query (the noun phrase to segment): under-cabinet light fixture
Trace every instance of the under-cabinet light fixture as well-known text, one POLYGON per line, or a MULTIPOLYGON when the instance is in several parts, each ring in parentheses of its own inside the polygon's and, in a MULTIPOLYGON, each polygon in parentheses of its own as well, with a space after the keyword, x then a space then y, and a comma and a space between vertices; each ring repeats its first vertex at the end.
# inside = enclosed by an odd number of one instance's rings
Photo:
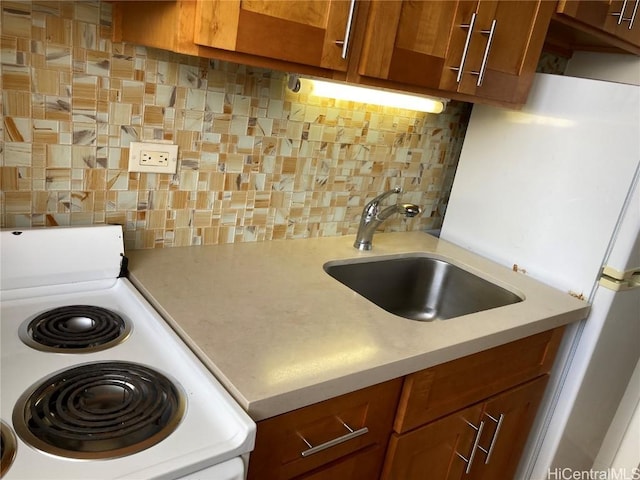
POLYGON ((295 92, 301 91, 312 95, 370 104, 420 111, 428 113, 441 113, 448 101, 446 99, 399 93, 391 91, 364 87, 329 81, 305 78, 300 78, 296 75, 290 75, 288 81, 288 87, 295 92))

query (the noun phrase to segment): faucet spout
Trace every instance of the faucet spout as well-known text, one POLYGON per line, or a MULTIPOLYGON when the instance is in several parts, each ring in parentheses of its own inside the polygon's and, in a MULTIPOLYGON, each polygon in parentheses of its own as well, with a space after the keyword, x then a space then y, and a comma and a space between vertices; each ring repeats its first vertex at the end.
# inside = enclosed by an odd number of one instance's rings
POLYGON ((418 215, 421 211, 420 207, 414 204, 408 203, 399 203, 380 210, 380 201, 393 194, 401 193, 401 189, 397 187, 394 189, 386 192, 375 198, 364 207, 358 231, 354 245, 358 250, 371 250, 373 235, 380 224, 389 217, 397 213, 409 218, 418 215))
POLYGON ((400 214, 406 217, 411 218, 417 216, 421 211, 417 205, 409 203, 400 203, 386 208, 377 214, 377 220, 381 222, 385 220, 395 213, 400 214))

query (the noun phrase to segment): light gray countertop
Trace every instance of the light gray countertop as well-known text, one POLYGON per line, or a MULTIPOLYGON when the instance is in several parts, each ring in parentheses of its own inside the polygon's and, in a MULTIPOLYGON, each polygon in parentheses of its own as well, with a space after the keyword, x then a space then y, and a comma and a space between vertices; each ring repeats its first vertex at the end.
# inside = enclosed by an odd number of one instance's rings
POLYGON ((588 313, 589 304, 423 232, 376 233, 372 252, 360 252, 352 247, 354 236, 128 251, 130 279, 134 284, 188 343, 254 420, 260 420, 553 328, 583 319, 588 313), (326 261, 400 254, 420 251, 447 260, 525 297, 524 302, 444 321, 422 322, 408 320, 386 312, 329 276, 322 268, 326 261))

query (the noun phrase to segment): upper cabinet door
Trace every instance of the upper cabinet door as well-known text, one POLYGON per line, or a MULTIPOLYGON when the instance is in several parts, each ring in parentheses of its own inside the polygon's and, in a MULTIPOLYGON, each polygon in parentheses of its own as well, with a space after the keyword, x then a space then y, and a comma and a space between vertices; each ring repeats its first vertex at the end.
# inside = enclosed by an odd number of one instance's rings
POLYGON ((404 1, 376 1, 371 5, 359 71, 361 75, 387 79, 398 82, 512 103, 524 103, 537 63, 555 3, 540 0, 502 1, 481 0, 477 1, 444 1, 440 2, 404 1))
MULTIPOLYGON (((479 1, 474 19, 458 18, 460 25, 473 23, 473 27, 468 29, 471 33, 466 53, 466 61, 459 60, 463 68, 458 85, 458 91, 482 97, 519 103, 524 103, 542 48, 547 29, 553 10, 553 2, 543 1, 510 1, 479 1)), ((446 79, 451 82, 453 75, 449 74, 446 79)), ((451 70, 459 75, 461 71, 451 70)))
POLYGON ((611 1, 604 26, 605 31, 611 33, 617 37, 640 47, 640 0, 621 0, 617 1, 611 1))
MULTIPOLYGON (((453 36, 457 10, 457 2, 443 1, 432 2, 391 0, 372 1, 370 8, 362 54, 359 65, 359 73, 363 75, 431 88, 439 88, 453 36)), ((476 8, 472 6, 471 11, 476 8)))
POLYGON ((563 0, 558 3, 558 13, 574 19, 634 45, 640 48, 640 0, 591 0, 587 1, 581 0, 563 0))
POLYGON ((255 55, 346 72, 347 67, 348 49, 354 17, 355 0, 332 0, 328 1, 306 0, 197 0, 195 42, 200 45, 255 55), (346 50, 343 42, 347 42, 346 50))

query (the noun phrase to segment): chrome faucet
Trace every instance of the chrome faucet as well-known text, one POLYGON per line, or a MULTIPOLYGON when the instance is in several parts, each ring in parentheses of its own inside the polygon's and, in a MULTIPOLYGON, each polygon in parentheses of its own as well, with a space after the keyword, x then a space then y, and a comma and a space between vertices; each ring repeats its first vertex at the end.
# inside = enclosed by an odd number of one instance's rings
POLYGON ((399 203, 380 210, 380 205, 381 201, 394 194, 400 194, 402 191, 399 186, 376 197, 364 207, 357 234, 354 247, 360 250, 371 250, 373 236, 378 226, 385 220, 393 214, 398 213, 408 217, 414 217, 420 213, 421 209, 416 205, 409 203, 399 203))

